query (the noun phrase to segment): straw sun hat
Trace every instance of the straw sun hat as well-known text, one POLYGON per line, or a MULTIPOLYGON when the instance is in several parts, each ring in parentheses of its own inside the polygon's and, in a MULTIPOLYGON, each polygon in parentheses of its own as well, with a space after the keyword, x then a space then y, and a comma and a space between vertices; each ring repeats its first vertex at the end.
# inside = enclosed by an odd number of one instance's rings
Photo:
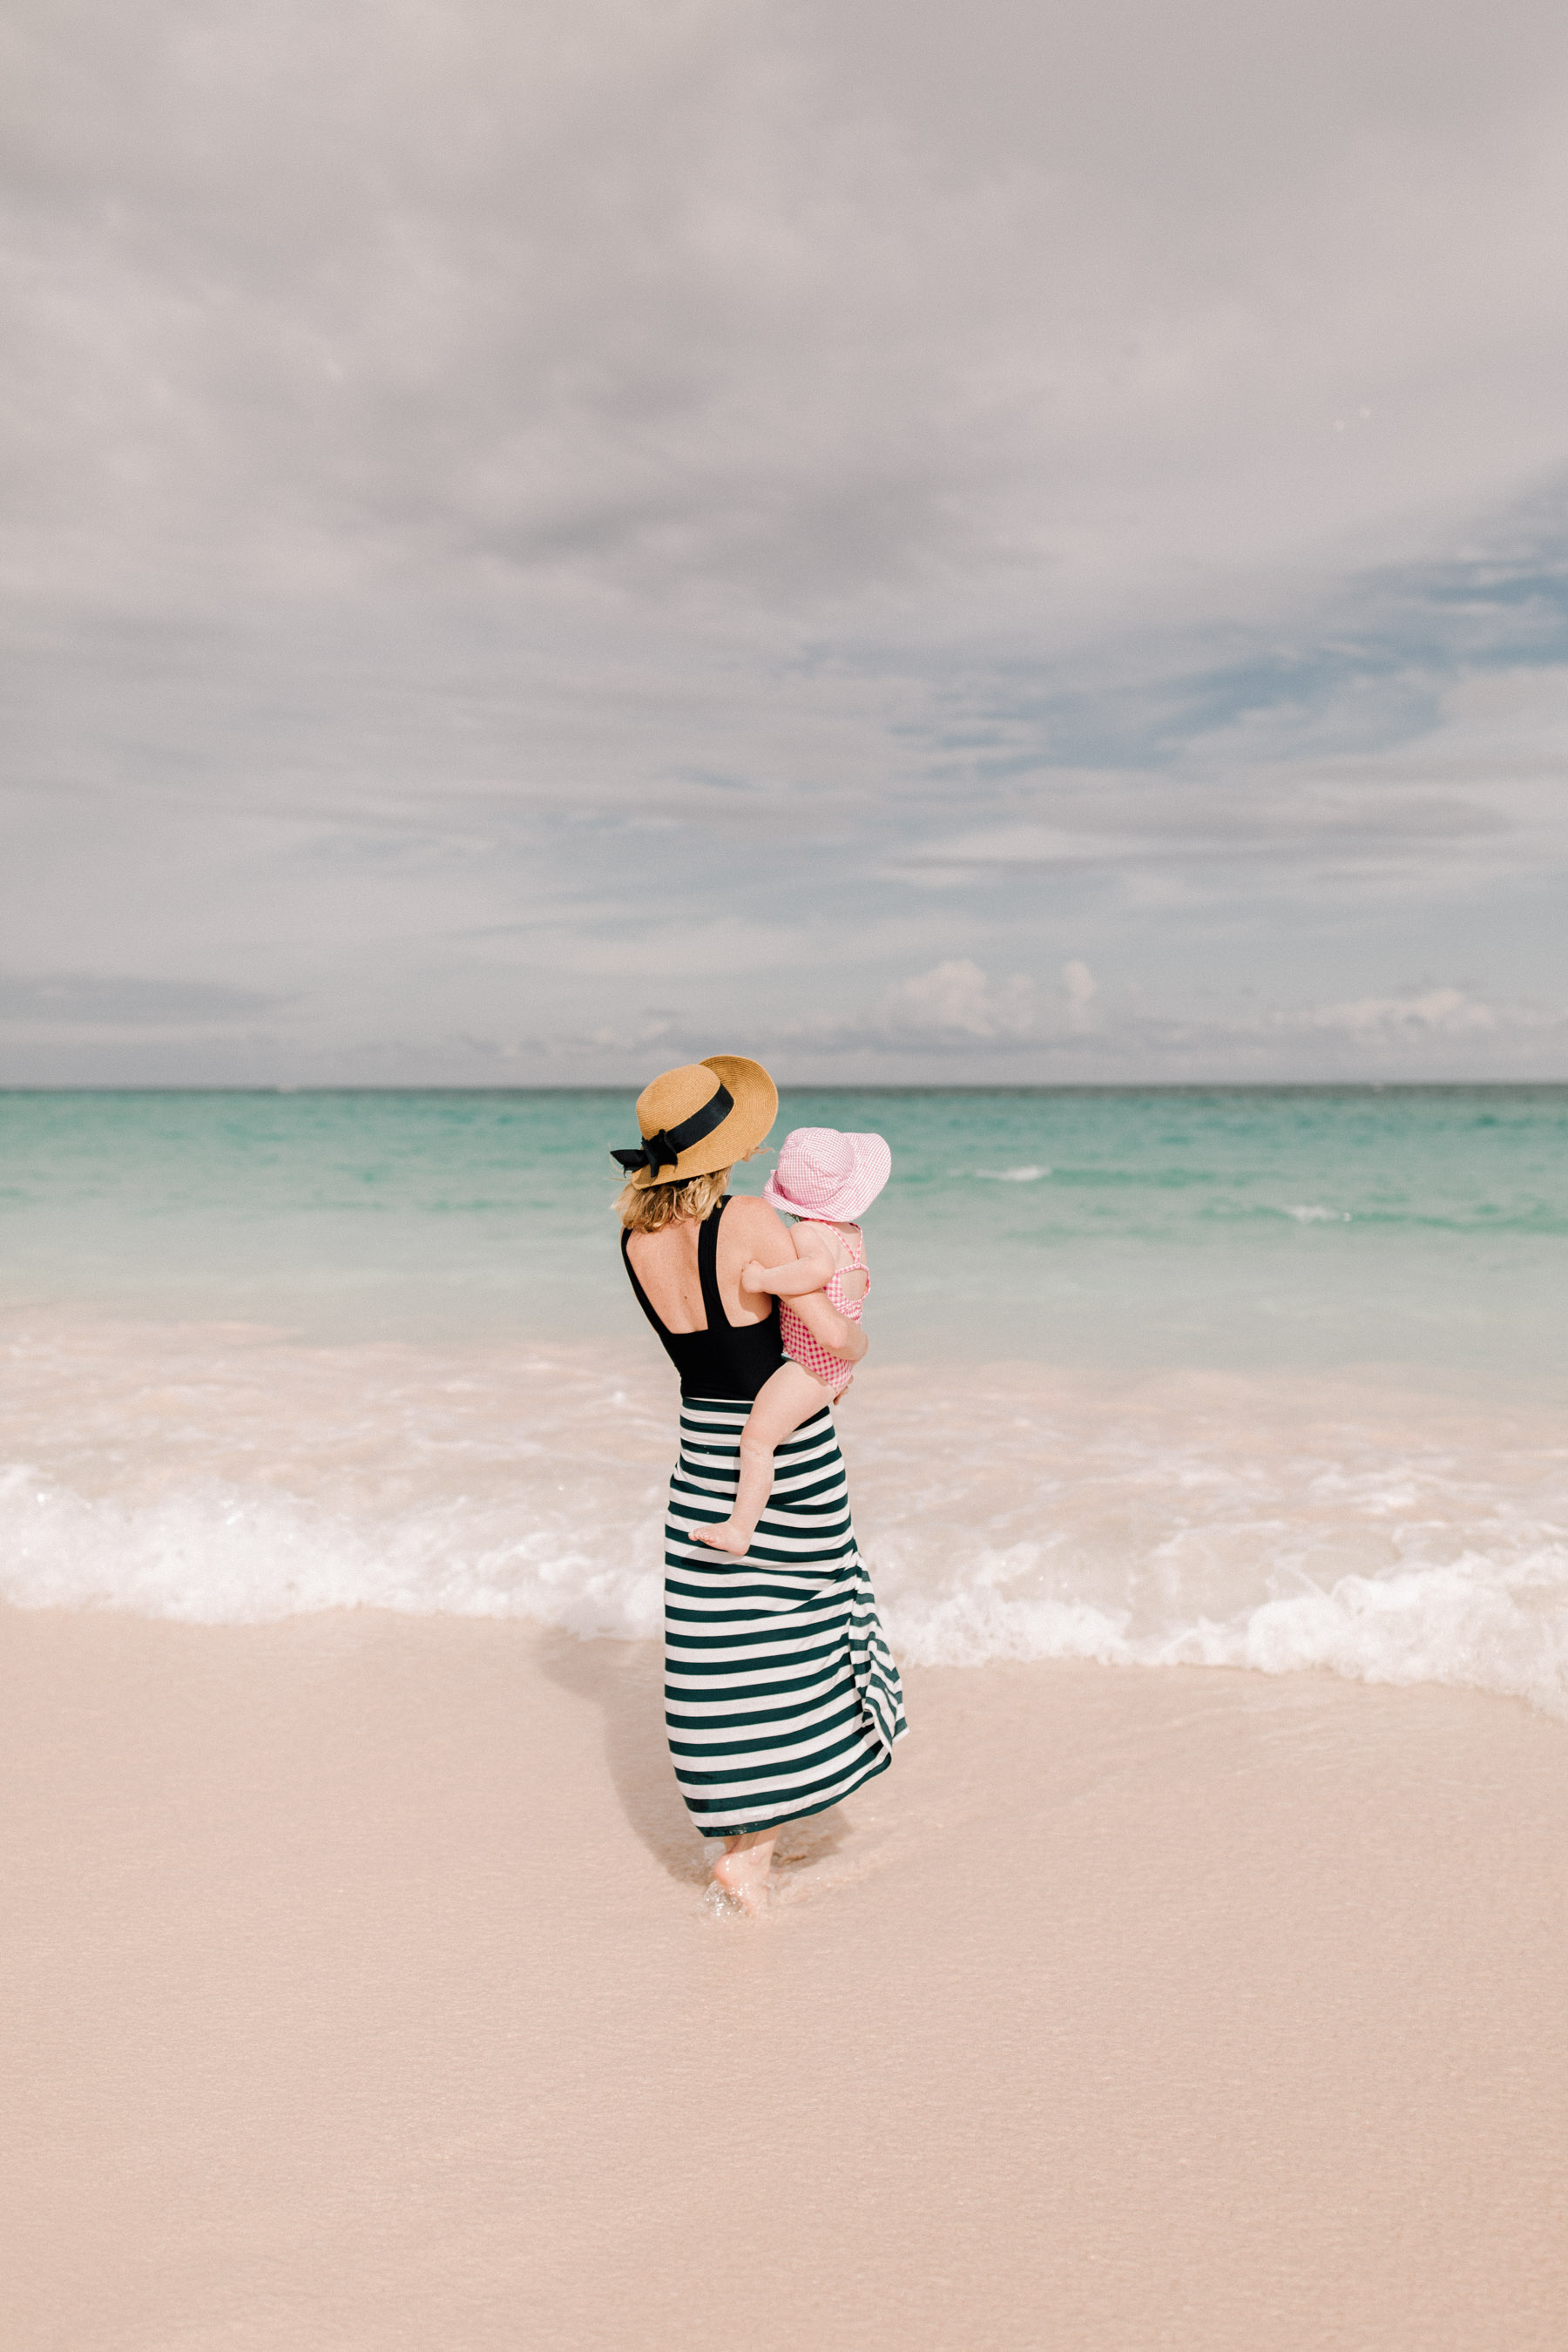
POLYGON ((739 1055, 720 1055, 663 1073, 645 1088, 635 1107, 643 1144, 635 1150, 612 1149, 612 1154, 638 1190, 661 1182, 679 1182, 729 1167, 764 1140, 776 1118, 778 1098, 774 1083, 760 1063, 739 1055))

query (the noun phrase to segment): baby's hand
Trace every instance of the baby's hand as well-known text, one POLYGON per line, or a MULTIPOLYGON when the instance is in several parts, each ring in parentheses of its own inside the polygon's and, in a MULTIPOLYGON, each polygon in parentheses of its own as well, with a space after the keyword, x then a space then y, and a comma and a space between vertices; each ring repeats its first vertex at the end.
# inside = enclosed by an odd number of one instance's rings
POLYGON ((764 1290, 766 1286, 766 1277, 769 1270, 761 1260, 754 1258, 744 1264, 741 1272, 740 1282, 742 1289, 764 1290))

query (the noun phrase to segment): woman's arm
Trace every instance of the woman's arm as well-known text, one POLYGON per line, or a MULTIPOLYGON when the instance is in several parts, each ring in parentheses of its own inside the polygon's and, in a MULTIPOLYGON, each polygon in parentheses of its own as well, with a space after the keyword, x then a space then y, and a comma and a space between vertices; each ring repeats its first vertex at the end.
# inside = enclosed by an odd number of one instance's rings
MULTIPOLYGON (((749 1297, 764 1298, 769 1293, 756 1289, 752 1277, 759 1273, 772 1276, 789 1265, 784 1252, 795 1246, 802 1227, 788 1228, 768 1204, 755 1196, 737 1196, 724 1223, 737 1225, 736 1238, 751 1252, 767 1252, 767 1257, 780 1262, 770 1267, 760 1255, 742 1260, 740 1276, 742 1306, 749 1297)), ((830 1352, 851 1363, 860 1361, 868 1343, 858 1326, 837 1313, 817 1286, 794 1300, 795 1311, 830 1352)), ((819 1285, 832 1275, 831 1256, 825 1258, 820 1273, 812 1278, 819 1285)), ((826 1249, 827 1239, 818 1227, 826 1249)))
POLYGON ((866 1354, 869 1342, 859 1326, 838 1314, 820 1290, 798 1297, 792 1302, 797 1317, 829 1352, 850 1363, 858 1363, 866 1354))
POLYGON ((795 1299, 824 1287, 835 1270, 837 1255, 823 1228, 805 1223, 795 1226, 791 1235, 795 1254, 792 1259, 770 1267, 758 1259, 749 1262, 742 1271, 742 1287, 795 1299))

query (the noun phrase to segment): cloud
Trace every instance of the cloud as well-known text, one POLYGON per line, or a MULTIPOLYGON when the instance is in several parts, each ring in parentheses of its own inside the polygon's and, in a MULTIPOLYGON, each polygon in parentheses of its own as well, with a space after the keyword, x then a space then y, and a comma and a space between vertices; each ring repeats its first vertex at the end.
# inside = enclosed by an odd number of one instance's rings
MULTIPOLYGON (((1535 0, 1492 10, 1331 0, 1313 11, 979 0, 964 14, 637 0, 390 0, 19 5, 0 85, 13 163, 0 635, 8 654, 0 844, 6 960, 19 984, 101 989, 102 1020, 36 1012, 5 1076, 552 1073, 580 1050, 633 1074, 653 1019, 700 1039, 713 1004, 734 1027, 909 1072, 963 1053, 1191 1055, 1266 1075, 1352 1033, 1289 1025, 1293 1004, 1552 1003, 1562 948, 1552 897, 1567 857, 1567 289, 1555 248, 1568 180, 1568 17, 1535 0), (1062 992, 1067 959, 1101 975, 1097 994, 1062 992), (215 992, 165 1020, 159 988, 215 992), (1172 1025, 1129 1029, 1131 990, 1172 1025)), ((1380 1053, 1496 1053, 1560 1072, 1557 1032, 1500 1018, 1492 1030, 1384 1021, 1380 1053)))
POLYGON ((1526 1005, 1497 1006, 1478 1001, 1455 988, 1433 988, 1392 998, 1369 998, 1274 1013, 1271 1024, 1281 1032, 1341 1035, 1357 1045, 1381 1051, 1410 1041, 1422 1045, 1450 1040, 1474 1041, 1504 1031, 1527 1036, 1544 1032, 1559 1036, 1568 1034, 1568 1014, 1526 1005))
POLYGON ((1041 992, 1032 976, 1021 972, 995 982, 974 961, 955 957, 901 981, 884 992, 863 1031, 849 1024, 829 1033, 839 1048, 862 1049, 868 1042, 886 1043, 895 1050, 953 1051, 972 1040, 1003 1052, 1082 1033, 1089 1027, 1099 983, 1081 960, 1069 960, 1061 970, 1061 992, 1041 992))
POLYGON ((886 992, 879 1008, 879 1023, 896 1034, 922 1037, 1023 1038, 1032 1034, 1037 1024, 1034 987, 1027 975, 1019 974, 994 987, 979 966, 966 959, 952 959, 899 983, 886 992))
POLYGON ((1275 1055, 1282 1075, 1413 1077, 1452 1070, 1466 1076, 1528 1074, 1542 1048, 1560 1056, 1568 1045, 1568 1005, 1484 1001, 1458 988, 1412 989, 1393 996, 1269 1008, 1252 1015, 1206 1022, 1140 1014, 1129 1025, 1129 1036, 1174 1058, 1187 1058, 1195 1051, 1255 1064, 1275 1055))
POLYGON ((821 1076, 851 1076, 878 1056, 900 1064, 922 1057, 945 1080, 1004 1083, 1214 1081, 1219 1078, 1390 1081, 1440 1075, 1529 1076, 1541 1056, 1568 1051, 1568 1005, 1489 1001, 1453 988, 1414 988, 1386 997, 1267 1005, 1226 1013, 1173 1003, 1152 1006, 1135 988, 1107 991, 1079 959, 1063 966, 1061 991, 1039 992, 1024 974, 999 982, 971 960, 953 959, 896 985, 858 1019, 806 1024, 786 1021, 758 1030, 759 1051, 803 1061, 821 1076))
POLYGON ((1099 992, 1097 982, 1087 965, 1076 958, 1063 965, 1062 975, 1068 999, 1068 1022, 1070 1028, 1080 1031, 1089 1026, 1093 1002, 1099 992))
POLYGON ((13 559, 65 586, 132 597, 236 579, 308 594, 414 567, 444 577, 537 576, 578 592, 833 610, 866 593, 1038 619, 1203 600, 1239 566, 1314 561, 1333 533, 1421 536, 1433 509, 1491 503, 1563 463, 1560 384, 1568 317, 1553 241, 1568 171, 1558 130, 1568 41, 1559 13, 1515 0, 1486 29, 1456 4, 1421 19, 1337 0, 1267 33, 1225 0, 1172 24, 1151 2, 1041 15, 1018 0, 976 0, 961 44, 912 33, 904 12, 581 0, 515 10, 469 0, 447 7, 162 3, 131 22, 105 0, 64 11, 35 0, 17 14, 10 86, 19 211, 14 266, 26 331, 13 377, 22 530, 13 559))

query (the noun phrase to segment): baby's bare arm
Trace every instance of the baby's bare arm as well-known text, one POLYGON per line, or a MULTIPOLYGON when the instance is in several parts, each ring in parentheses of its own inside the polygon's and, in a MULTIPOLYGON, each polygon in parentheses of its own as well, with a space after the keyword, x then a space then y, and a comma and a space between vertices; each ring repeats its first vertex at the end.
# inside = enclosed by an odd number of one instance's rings
POLYGON ((792 1234, 796 1255, 794 1259, 770 1268, 752 1260, 742 1269, 742 1287, 795 1299, 822 1289, 835 1270, 837 1256, 828 1235, 819 1226, 797 1225, 792 1234))

